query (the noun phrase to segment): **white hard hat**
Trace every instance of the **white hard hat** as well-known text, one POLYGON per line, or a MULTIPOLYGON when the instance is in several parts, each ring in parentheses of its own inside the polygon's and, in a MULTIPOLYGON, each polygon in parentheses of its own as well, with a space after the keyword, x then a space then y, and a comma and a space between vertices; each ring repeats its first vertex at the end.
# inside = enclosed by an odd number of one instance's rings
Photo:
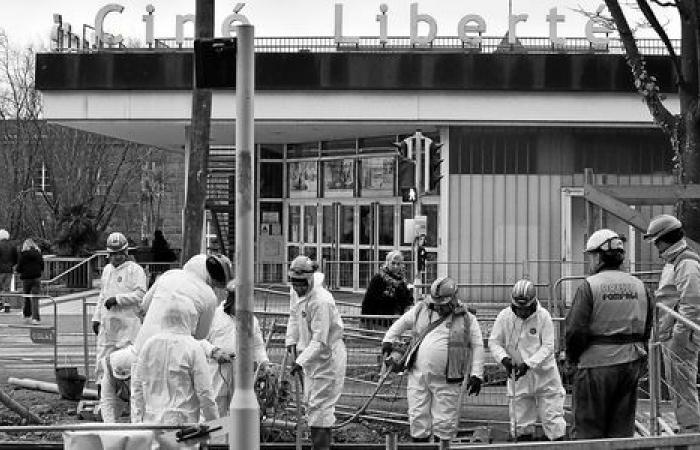
POLYGON ((644 239, 650 242, 655 242, 660 237, 668 233, 668 232, 682 228, 682 223, 674 216, 666 214, 662 214, 653 218, 650 223, 646 232, 643 236, 644 239))
POLYGON ((312 280, 313 274, 318 268, 317 264, 313 261, 307 256, 303 255, 299 255, 294 259, 290 265, 289 272, 289 276, 290 280, 312 280))
POLYGON ((532 304, 535 300, 536 296, 536 289, 534 283, 531 281, 526 279, 522 279, 517 281, 513 287, 511 294, 512 298, 512 303, 516 306, 528 306, 532 304))
POLYGON ((432 284, 430 288, 430 292, 429 301, 436 304, 442 304, 447 303, 455 297, 458 288, 455 281, 450 277, 438 277, 432 284))
POLYGON ((122 233, 118 232, 113 232, 108 236, 106 244, 107 252, 112 253, 120 252, 128 249, 128 242, 126 238, 122 233))
POLYGON ((616 250, 624 250, 624 238, 620 237, 615 231, 608 229, 600 229, 591 235, 586 244, 585 252, 603 251, 616 250))
POLYGON ((8 231, 4 229, 0 229, 0 240, 9 240, 9 238, 10 236, 8 231))

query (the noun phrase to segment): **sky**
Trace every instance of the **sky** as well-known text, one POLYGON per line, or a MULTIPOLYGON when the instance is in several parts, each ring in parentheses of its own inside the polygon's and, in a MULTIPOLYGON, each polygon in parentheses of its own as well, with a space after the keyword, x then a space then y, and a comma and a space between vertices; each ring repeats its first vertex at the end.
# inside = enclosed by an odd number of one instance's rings
MULTIPOLYGON (((334 4, 343 4, 343 35, 348 36, 379 36, 379 27, 375 19, 383 2, 388 8, 388 36, 408 36, 410 32, 410 3, 418 3, 418 14, 429 14, 436 20, 439 36, 457 36, 457 24, 464 15, 475 14, 482 16, 487 24, 485 36, 503 36, 507 30, 508 0, 240 0, 245 4, 240 11, 255 27, 255 36, 334 36, 334 4)), ((96 12, 107 3, 117 3, 124 7, 123 13, 108 14, 103 25, 106 32, 145 42, 145 26, 141 18, 149 4, 155 8, 155 38, 175 37, 175 15, 195 13, 195 0, 70 0, 66 1, 44 0, 0 0, 0 28, 4 29, 12 45, 21 46, 32 45, 47 47, 55 13, 61 14, 64 22, 69 22, 80 34, 83 24, 94 25, 96 12)), ((558 36, 563 37, 584 37, 587 18, 574 9, 594 10, 604 2, 600 0, 512 0, 513 14, 529 14, 527 22, 519 24, 517 30, 518 36, 545 37, 550 34, 546 18, 550 9, 556 7, 559 15, 565 16, 565 22, 558 24, 558 36)), ((220 36, 221 22, 232 12, 238 1, 215 0, 215 35, 220 36)), ((658 9, 663 23, 667 23, 671 38, 679 37, 677 19, 672 8, 658 9)), ((185 37, 193 36, 193 25, 186 25, 185 37)), ((423 34, 425 29, 421 26, 418 33, 423 34)))

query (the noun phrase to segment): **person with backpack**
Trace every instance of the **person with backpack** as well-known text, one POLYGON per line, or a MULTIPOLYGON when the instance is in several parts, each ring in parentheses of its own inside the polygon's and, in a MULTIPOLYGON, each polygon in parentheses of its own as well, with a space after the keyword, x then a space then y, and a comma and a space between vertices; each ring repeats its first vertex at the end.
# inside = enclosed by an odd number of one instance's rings
POLYGON ((481 328, 476 318, 457 297, 457 285, 451 277, 441 277, 432 282, 429 296, 417 303, 390 327, 383 339, 382 352, 388 359, 389 364, 394 364, 392 357, 396 344, 404 333, 410 331, 414 340, 407 351, 405 369, 408 373, 407 393, 410 434, 414 442, 430 442, 433 436, 440 440, 451 440, 456 436, 460 410, 461 391, 465 391, 470 395, 478 395, 482 384, 484 355, 481 328))
MULTIPOLYGON (((700 256, 694 251, 690 249, 684 235, 682 224, 676 217, 669 215, 660 215, 651 220, 644 239, 653 243, 665 263, 656 293, 656 299, 696 324, 700 324, 700 256)), ((658 340, 662 342, 664 362, 666 377, 672 397, 676 419, 681 433, 700 433, 700 413, 696 383, 698 354, 700 350, 700 335, 682 321, 676 321, 671 315, 660 310, 658 314, 659 320, 659 331, 658 340)))
POLYGON ((569 364, 577 366, 573 392, 574 418, 574 439, 594 439, 632 437, 634 433, 638 383, 647 353, 645 348, 651 332, 653 299, 641 280, 621 270, 625 255, 623 238, 610 229, 600 229, 592 234, 586 244, 585 250, 590 256, 589 268, 590 274, 577 289, 570 309, 566 317, 566 354, 569 364))

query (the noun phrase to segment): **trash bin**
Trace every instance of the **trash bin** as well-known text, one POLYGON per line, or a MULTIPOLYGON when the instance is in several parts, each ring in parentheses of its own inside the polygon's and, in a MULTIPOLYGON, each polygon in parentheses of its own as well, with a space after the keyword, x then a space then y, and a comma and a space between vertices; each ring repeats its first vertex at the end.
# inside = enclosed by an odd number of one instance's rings
POLYGON ((78 370, 77 367, 60 367, 56 369, 56 380, 60 396, 63 398, 76 401, 81 399, 86 380, 85 376, 78 374, 78 370))

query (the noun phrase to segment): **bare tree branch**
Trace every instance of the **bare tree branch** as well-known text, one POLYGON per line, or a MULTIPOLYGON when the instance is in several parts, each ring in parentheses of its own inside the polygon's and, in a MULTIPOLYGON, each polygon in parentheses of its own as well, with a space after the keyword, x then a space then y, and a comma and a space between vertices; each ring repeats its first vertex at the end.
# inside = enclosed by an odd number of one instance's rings
POLYGON ((676 7, 678 6, 676 2, 674 1, 664 2, 660 0, 650 0, 654 3, 659 6, 664 7, 676 7))
POLYGON ((685 83, 678 57, 676 54, 672 44, 665 30, 652 10, 646 0, 637 0, 637 3, 644 16, 654 30, 661 39, 665 46, 671 58, 678 80, 679 84, 683 84, 685 83))

